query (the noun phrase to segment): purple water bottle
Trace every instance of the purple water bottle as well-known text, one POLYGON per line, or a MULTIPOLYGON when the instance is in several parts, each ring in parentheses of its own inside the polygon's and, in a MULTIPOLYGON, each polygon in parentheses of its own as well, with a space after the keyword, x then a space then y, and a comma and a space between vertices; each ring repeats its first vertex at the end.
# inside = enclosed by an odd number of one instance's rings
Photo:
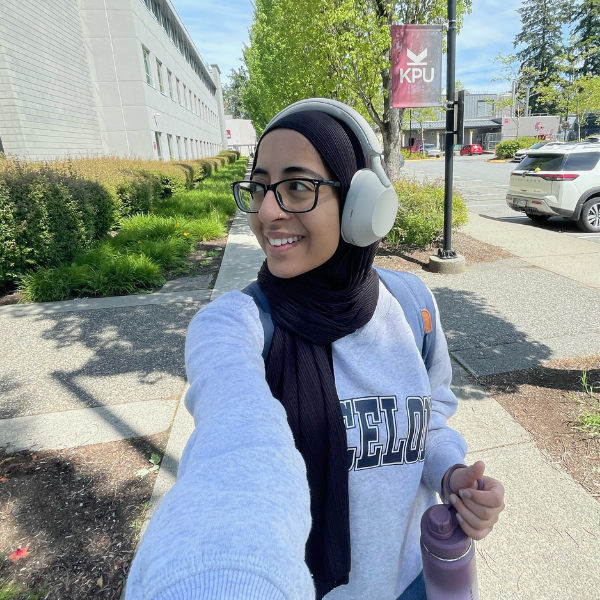
MULTIPOLYGON (((428 508, 423 515, 421 522, 421 548, 423 563, 423 573, 427 600, 479 600, 474 541, 464 533, 457 520, 455 507, 448 504, 437 504, 428 508)), ((478 489, 483 489, 483 481, 478 479, 478 489)))

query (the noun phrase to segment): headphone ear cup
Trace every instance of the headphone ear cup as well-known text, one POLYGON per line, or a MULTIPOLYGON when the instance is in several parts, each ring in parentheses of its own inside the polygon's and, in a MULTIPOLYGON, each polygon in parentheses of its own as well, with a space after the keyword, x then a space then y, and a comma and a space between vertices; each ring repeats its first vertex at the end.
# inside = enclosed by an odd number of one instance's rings
POLYGON ((381 239, 390 231, 394 224, 398 208, 398 197, 394 189, 391 185, 387 187, 382 184, 378 176, 371 169, 362 169, 357 172, 352 179, 343 210, 341 231, 342 237, 346 242, 359 247, 366 247, 381 239))

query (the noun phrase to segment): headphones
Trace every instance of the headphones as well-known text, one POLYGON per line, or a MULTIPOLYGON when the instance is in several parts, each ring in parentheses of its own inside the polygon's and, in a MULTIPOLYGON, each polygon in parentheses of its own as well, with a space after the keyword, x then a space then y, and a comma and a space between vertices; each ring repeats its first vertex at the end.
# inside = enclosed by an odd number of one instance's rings
POLYGON ((375 134, 365 119, 355 110, 343 103, 330 99, 314 98, 295 102, 276 115, 265 128, 265 132, 280 119, 294 113, 317 110, 328 114, 347 124, 358 138, 370 164, 370 168, 365 168, 356 172, 351 181, 342 216, 341 231, 342 238, 348 243, 360 247, 366 247, 383 238, 393 227, 398 209, 398 197, 383 167, 383 151, 375 134))

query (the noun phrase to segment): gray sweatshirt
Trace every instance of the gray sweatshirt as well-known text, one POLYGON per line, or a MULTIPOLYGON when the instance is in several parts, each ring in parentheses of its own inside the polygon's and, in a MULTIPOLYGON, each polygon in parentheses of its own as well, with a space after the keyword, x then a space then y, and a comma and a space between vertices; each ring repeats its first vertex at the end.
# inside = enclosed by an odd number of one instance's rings
MULTIPOLYGON (((194 416, 196 427, 188 442, 179 467, 178 480, 159 505, 140 544, 128 578, 125 600, 313 600, 314 585, 305 561, 305 545, 311 526, 309 494, 304 461, 295 446, 283 406, 273 397, 267 384, 262 354, 264 339, 257 308, 250 297, 236 290, 222 296, 199 311, 189 326, 186 344, 186 367, 190 386, 185 405, 194 416)), ((325 600, 396 600, 422 569, 419 541, 421 514, 438 500, 442 477, 451 465, 463 462, 468 448, 463 437, 445 423, 457 408, 457 400, 450 389, 451 365, 439 318, 432 366, 427 372, 401 307, 381 282, 375 316, 364 327, 332 344, 335 380, 347 433, 351 548, 351 570, 348 584, 330 591, 325 600)))

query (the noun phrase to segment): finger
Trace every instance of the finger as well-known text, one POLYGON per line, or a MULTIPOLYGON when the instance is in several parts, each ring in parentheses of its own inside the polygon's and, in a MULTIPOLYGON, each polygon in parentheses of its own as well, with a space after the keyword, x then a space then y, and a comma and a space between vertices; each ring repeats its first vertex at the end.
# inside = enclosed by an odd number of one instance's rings
POLYGON ((482 490, 468 489, 459 490, 459 495, 463 500, 470 499, 476 504, 492 508, 497 508, 503 505, 504 493, 504 489, 500 483, 493 481, 499 485, 492 484, 482 490))
POLYGON ((487 523, 465 506, 463 502, 459 498, 454 495, 450 495, 450 500, 453 505, 456 509, 457 513, 467 522, 467 524, 476 529, 483 529, 487 526, 489 526, 489 523, 487 523))
POLYGON ((475 529, 468 524, 464 520, 462 523, 459 521, 460 526, 464 533, 473 539, 479 541, 486 537, 492 530, 493 526, 486 528, 482 530, 475 529))
POLYGON ((490 507, 476 503, 474 500, 468 498, 463 495, 461 499, 463 505, 483 522, 488 522, 488 524, 497 522, 499 514, 503 508, 502 503, 500 506, 490 507))

